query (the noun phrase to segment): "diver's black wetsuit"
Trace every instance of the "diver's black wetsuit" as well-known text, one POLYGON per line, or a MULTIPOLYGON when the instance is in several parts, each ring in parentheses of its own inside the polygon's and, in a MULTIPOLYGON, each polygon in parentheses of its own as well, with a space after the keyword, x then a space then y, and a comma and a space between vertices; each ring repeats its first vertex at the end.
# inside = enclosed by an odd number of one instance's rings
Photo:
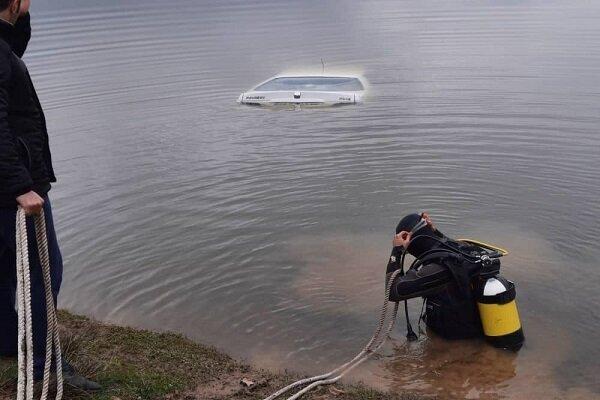
MULTIPOLYGON (((472 294, 474 283, 481 272, 481 265, 469 261, 457 254, 441 252, 439 257, 431 255, 429 259, 423 258, 425 262, 416 268, 409 268, 404 275, 397 276, 391 286, 389 300, 395 302, 418 297, 424 297, 427 301, 425 320, 428 327, 438 334, 448 339, 464 339, 482 336, 481 324, 475 301, 472 294)), ((386 285, 392 273, 399 269, 403 250, 400 246, 392 250, 386 273, 386 285)), ((460 247, 462 251, 469 252, 470 247, 447 238, 442 234, 436 231, 436 236, 444 243, 460 247)), ((430 247, 431 251, 435 250, 444 251, 444 244, 439 243, 430 247)), ((499 265, 493 269, 499 269, 499 265)))
MULTIPOLYGON (((422 296, 425 297, 439 292, 453 280, 449 268, 436 261, 421 266, 419 269, 410 269, 402 276, 397 276, 390 289, 390 295, 389 300, 395 302, 422 296)), ((386 285, 391 274, 400 268, 400 261, 403 249, 400 247, 395 247, 389 260, 386 272, 386 285)))
MULTIPOLYGON (((443 258, 437 258, 425 263, 418 268, 411 268, 403 275, 397 277, 392 285, 390 292, 390 301, 399 301, 421 296, 425 297, 440 291, 446 286, 451 283, 453 276, 446 256, 443 258)), ((401 268, 401 259, 404 248, 400 247, 394 247, 387 265, 386 276, 386 285, 391 274, 401 268)), ((448 242, 448 238, 437 229, 431 233, 439 242, 428 239, 429 243, 416 243, 422 245, 420 250, 424 252, 426 246, 427 252, 444 249, 443 242, 448 242)))

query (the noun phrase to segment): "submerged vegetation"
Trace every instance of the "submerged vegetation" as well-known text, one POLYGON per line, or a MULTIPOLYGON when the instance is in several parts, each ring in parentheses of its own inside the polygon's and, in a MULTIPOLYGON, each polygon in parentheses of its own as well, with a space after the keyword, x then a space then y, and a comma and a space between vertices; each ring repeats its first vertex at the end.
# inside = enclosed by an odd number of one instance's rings
MULTIPOLYGON (((83 392, 65 386, 65 399, 130 400, 156 399, 189 400, 201 399, 206 400, 261 399, 298 377, 287 374, 280 374, 256 369, 235 360, 214 348, 196 343, 178 334, 170 333, 159 333, 104 324, 79 316, 62 311, 59 316, 63 349, 66 356, 81 373, 99 382, 105 389, 96 393, 83 392)), ((338 386, 320 388, 305 399, 369 400, 373 399, 396 400, 417 399, 410 394, 387 394, 361 386, 338 386)), ((17 369, 15 359, 0 359, 0 399, 15 398, 17 369)))

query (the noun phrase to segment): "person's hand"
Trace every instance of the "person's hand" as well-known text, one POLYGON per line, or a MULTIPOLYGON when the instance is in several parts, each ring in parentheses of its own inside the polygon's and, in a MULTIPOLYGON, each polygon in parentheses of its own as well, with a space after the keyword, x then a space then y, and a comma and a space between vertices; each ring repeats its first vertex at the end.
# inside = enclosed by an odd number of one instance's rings
POLYGON ((19 11, 19 15, 22 16, 28 13, 29 11, 31 0, 21 0, 20 8, 19 11))
POLYGON ((394 247, 398 247, 400 246, 406 249, 411 239, 412 234, 409 232, 405 231, 401 231, 401 232, 395 235, 394 236, 393 241, 393 245, 394 247))
POLYGON ((43 198, 33 191, 24 194, 17 197, 16 199, 18 203, 23 209, 27 216, 39 214, 42 210, 44 203, 43 198))
POLYGON ((425 220, 427 224, 431 229, 435 231, 435 228, 430 217, 428 213, 424 212, 421 215, 421 217, 425 220))

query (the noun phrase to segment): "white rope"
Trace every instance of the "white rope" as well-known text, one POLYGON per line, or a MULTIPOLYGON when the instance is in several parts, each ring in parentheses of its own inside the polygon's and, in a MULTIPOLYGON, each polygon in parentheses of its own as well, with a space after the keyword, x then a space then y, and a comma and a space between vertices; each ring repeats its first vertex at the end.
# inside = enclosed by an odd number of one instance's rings
POLYGON ((16 218, 16 250, 17 272, 17 289, 18 325, 18 371, 17 400, 29 399, 33 398, 33 379, 30 384, 26 377, 33 377, 33 350, 31 328, 31 317, 30 272, 28 264, 28 244, 25 219, 24 213, 18 211, 16 218), (26 263, 27 267, 23 267, 26 263))
POLYGON ((378 325, 374 333, 369 341, 359 353, 351 360, 331 371, 325 374, 315 376, 299 380, 281 389, 263 400, 272 400, 295 388, 306 384, 310 384, 286 399, 289 400, 295 400, 314 388, 323 385, 332 384, 336 382, 349 372, 368 359, 368 358, 382 347, 392 330, 396 320, 399 302, 395 302, 394 309, 388 326, 383 336, 381 334, 387 315, 391 286, 396 277, 402 272, 398 270, 391 275, 386 286, 384 302, 382 306, 378 325))
MULTIPOLYGON (((33 359, 33 334, 31 304, 31 284, 26 217, 23 209, 19 206, 16 216, 16 247, 17 269, 17 293, 18 325, 18 371, 17 400, 32 400, 34 396, 33 390, 34 386, 33 359)), ((40 263, 42 267, 42 271, 45 293, 47 319, 46 352, 41 400, 46 400, 48 394, 53 346, 55 356, 57 383, 56 400, 61 400, 63 394, 62 361, 58 329, 58 322, 52 293, 49 255, 46 231, 45 217, 43 211, 34 217, 37 244, 40 263)))

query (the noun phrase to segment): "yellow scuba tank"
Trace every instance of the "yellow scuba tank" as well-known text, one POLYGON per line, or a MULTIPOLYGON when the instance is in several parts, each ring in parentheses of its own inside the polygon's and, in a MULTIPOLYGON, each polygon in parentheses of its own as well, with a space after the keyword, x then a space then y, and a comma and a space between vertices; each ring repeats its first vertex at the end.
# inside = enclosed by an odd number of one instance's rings
MULTIPOLYGON (((477 303, 485 337, 495 347, 504 348, 516 351, 520 349, 524 341, 524 336, 515 299, 516 293, 514 283, 497 274, 484 280, 480 286, 477 298, 477 303)), ((459 239, 459 241, 476 246, 489 252, 488 256, 500 257, 508 255, 508 251, 499 247, 473 239, 459 239)), ((490 259, 483 256, 481 260, 483 267, 490 259)))
POLYGON ((477 304, 482 322, 485 337, 490 343, 496 347, 509 349, 515 351, 520 349, 524 341, 524 336, 515 299, 516 295, 515 287, 514 283, 497 274, 495 277, 490 278, 482 283, 477 300, 477 304))

